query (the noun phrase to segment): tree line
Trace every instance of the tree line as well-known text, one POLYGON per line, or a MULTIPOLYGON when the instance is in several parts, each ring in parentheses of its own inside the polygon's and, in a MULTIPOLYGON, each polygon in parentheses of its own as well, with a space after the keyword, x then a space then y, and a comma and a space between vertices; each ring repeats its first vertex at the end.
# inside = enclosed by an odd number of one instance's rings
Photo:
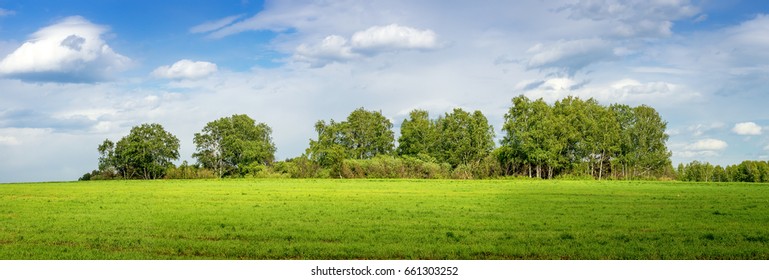
POLYGON ((643 105, 635 107, 619 104, 603 106, 593 99, 583 100, 570 96, 549 105, 542 99, 532 100, 522 95, 513 99, 502 128, 503 137, 498 146, 494 143, 495 131, 481 111, 468 112, 458 108, 433 118, 425 110, 413 110, 401 124, 399 138, 395 141, 392 122, 377 111, 370 111, 360 108, 351 112, 344 121, 320 120, 314 126, 317 137, 309 140, 308 147, 303 155, 277 162, 274 156, 276 149, 271 137, 272 128, 245 115, 234 115, 209 122, 192 138, 197 151, 191 156, 197 161, 176 166, 171 162, 179 159, 179 140, 159 124, 143 124, 132 128, 128 135, 115 142, 108 139, 98 146, 99 158, 98 169, 84 175, 80 179, 126 179, 256 177, 333 178, 487 178, 517 176, 548 179, 563 177, 628 179, 670 177, 676 176, 670 161, 670 153, 665 145, 667 124, 653 108, 643 105))
POLYGON ((708 162, 692 161, 691 163, 685 164, 679 164, 676 170, 678 179, 682 181, 711 182, 769 182, 769 161, 744 161, 739 164, 723 166, 717 165, 714 166, 708 162))

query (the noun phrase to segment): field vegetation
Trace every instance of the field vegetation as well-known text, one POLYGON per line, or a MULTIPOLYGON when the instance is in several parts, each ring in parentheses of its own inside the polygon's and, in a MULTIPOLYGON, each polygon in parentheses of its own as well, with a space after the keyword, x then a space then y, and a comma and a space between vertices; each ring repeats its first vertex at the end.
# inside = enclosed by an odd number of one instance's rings
POLYGON ((616 181, 518 180, 438 180, 239 179, 235 180, 121 180, 56 183, 0 184, 0 259, 769 259, 769 186, 762 184, 616 181))

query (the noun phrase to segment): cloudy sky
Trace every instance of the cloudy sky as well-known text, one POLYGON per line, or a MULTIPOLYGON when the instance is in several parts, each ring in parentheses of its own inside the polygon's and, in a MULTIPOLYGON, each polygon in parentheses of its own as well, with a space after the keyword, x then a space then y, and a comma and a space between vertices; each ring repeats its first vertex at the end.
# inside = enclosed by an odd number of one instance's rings
POLYGON ((551 102, 570 95, 596 99, 602 103, 646 104, 655 107, 667 121, 674 164, 698 160, 725 165, 748 159, 769 161, 769 1, 604 0, 524 1, 236 1, 0 1, 0 182, 72 180, 97 167, 97 146, 105 139, 119 140, 136 124, 158 122, 180 139, 182 159, 192 161, 192 136, 208 122, 231 114, 245 114, 272 127, 278 160, 301 155, 314 135, 313 124, 320 119, 342 120, 357 107, 380 111, 394 122, 396 132, 410 110, 421 107, 436 116, 457 107, 484 111, 501 139, 500 127, 513 97, 521 94, 551 102))

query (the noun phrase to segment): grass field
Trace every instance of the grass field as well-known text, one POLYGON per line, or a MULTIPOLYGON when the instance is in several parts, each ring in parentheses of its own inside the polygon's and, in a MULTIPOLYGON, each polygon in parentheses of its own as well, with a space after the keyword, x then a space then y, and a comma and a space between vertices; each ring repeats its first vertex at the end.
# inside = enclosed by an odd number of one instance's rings
POLYGON ((118 181, 12 184, 0 185, 0 259, 762 259, 769 260, 769 184, 713 184, 670 182, 566 181, 499 180, 495 181, 405 180, 273 180, 118 181))

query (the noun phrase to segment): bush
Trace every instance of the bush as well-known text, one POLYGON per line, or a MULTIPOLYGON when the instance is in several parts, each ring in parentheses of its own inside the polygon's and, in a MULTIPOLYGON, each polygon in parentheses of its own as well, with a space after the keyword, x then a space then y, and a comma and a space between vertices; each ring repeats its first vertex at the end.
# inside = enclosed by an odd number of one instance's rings
POLYGON ((258 178, 290 178, 291 176, 290 174, 281 172, 276 170, 272 167, 257 163, 253 163, 244 168, 246 172, 245 176, 249 177, 258 178))
POLYGON ((330 177, 330 171, 322 168, 320 165, 310 160, 304 154, 302 156, 275 163, 273 167, 273 170, 278 173, 285 174, 292 178, 326 178, 330 177))
POLYGON ((407 174, 406 178, 431 179, 436 179, 449 178, 451 173, 451 167, 448 163, 441 164, 437 163, 434 158, 427 156, 412 157, 408 156, 404 156, 402 160, 406 169, 407 174))
POLYGON ((451 178, 454 179, 473 179, 473 170, 469 165, 465 164, 459 164, 451 173, 451 178))
POLYGON ((343 161, 340 170, 340 175, 344 178, 406 178, 407 173, 404 167, 402 160, 394 157, 384 156, 378 156, 372 159, 348 159, 343 161))
POLYGON ((407 156, 402 158, 390 156, 378 156, 371 159, 348 159, 343 161, 340 170, 340 176, 343 178, 416 178, 420 179, 439 178, 449 178, 451 174, 451 170, 450 165, 426 161, 418 157, 413 157, 407 156))
POLYGON ((195 165, 188 165, 185 160, 179 167, 172 167, 166 170, 166 175, 165 173, 164 179, 204 179, 219 178, 212 170, 208 169, 195 165))

